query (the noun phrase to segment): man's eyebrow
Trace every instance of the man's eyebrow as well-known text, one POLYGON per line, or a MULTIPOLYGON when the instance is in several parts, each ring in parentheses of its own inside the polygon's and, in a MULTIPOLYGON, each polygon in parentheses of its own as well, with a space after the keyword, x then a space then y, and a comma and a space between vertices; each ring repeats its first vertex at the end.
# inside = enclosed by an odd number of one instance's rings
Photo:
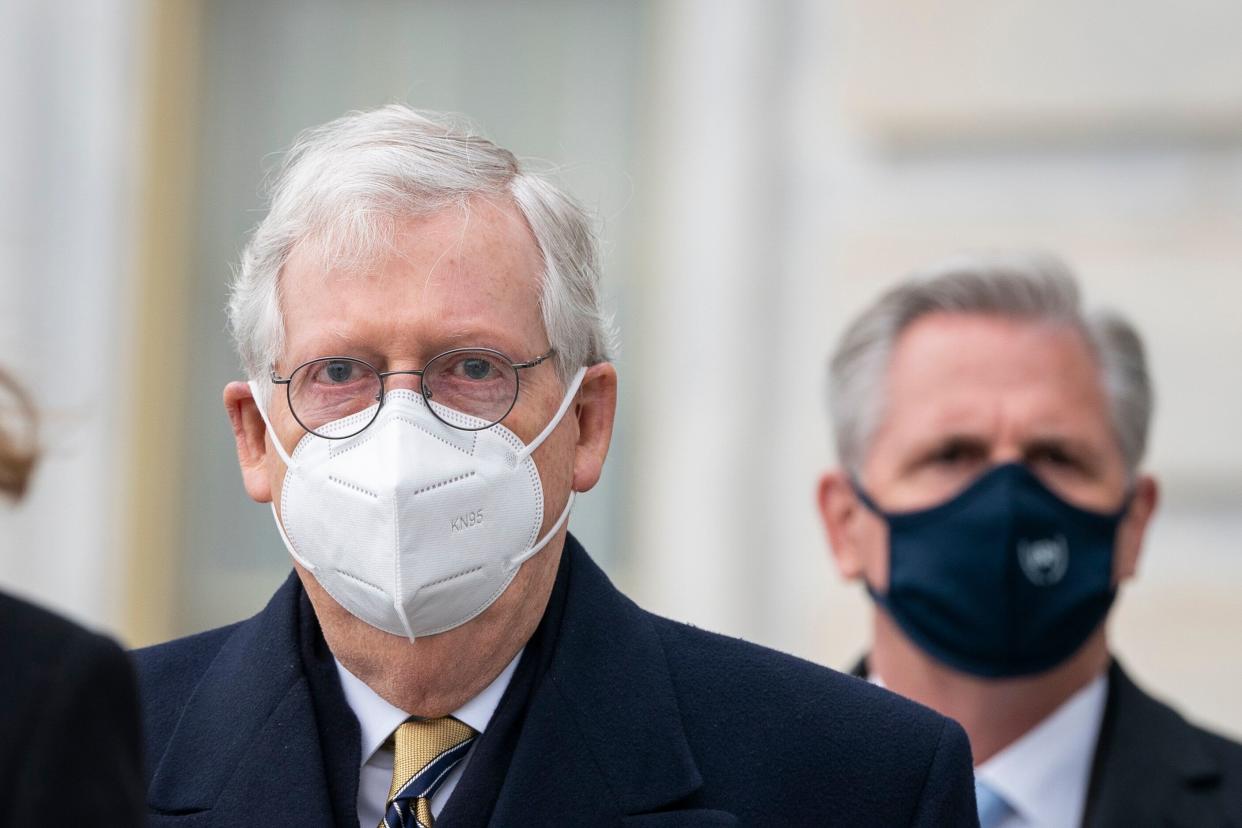
POLYGON ((344 331, 337 328, 329 328, 323 331, 323 337, 320 341, 329 347, 335 347, 343 349, 348 349, 354 347, 353 339, 344 331))
POLYGON ((460 328, 446 332, 437 338, 442 341, 459 343, 462 342, 469 342, 474 343, 486 341, 495 341, 495 335, 489 332, 485 332, 478 329, 468 328, 460 328))
POLYGON ((440 334, 427 343, 432 352, 428 356, 455 348, 485 348, 494 350, 512 359, 520 360, 528 358, 522 351, 523 346, 519 345, 515 339, 497 333, 493 330, 485 330, 481 328, 461 328, 440 334))
POLYGON ((299 362, 337 354, 349 356, 351 351, 366 350, 358 348, 349 334, 337 327, 326 327, 316 332, 314 336, 300 346, 299 351, 299 362))
POLYGON ((1100 454, 1094 446, 1087 441, 1065 435, 1042 435, 1023 442, 1022 447, 1024 455, 1040 451, 1059 451, 1092 467, 1099 466, 1101 459, 1100 454))
POLYGON ((991 441, 987 438, 979 434, 960 430, 953 430, 919 441, 915 445, 915 451, 925 451, 938 450, 948 446, 977 447, 986 447, 991 441))
POLYGON ((914 443, 907 455, 906 461, 903 465, 908 469, 912 469, 932 458, 936 454, 948 448, 954 448, 987 451, 990 445, 990 441, 980 435, 959 431, 952 431, 914 443))

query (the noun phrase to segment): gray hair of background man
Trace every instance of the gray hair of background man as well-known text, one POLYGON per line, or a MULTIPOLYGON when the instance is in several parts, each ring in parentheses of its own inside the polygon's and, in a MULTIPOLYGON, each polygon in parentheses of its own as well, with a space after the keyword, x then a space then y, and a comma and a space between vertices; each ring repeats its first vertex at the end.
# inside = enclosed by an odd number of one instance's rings
POLYGON ((362 269, 391 244, 398 222, 453 207, 464 209, 472 196, 512 200, 530 228, 543 259, 539 307, 563 382, 579 367, 609 359, 612 336, 610 322, 600 305, 597 241, 586 212, 571 198, 544 179, 525 171, 513 154, 476 134, 466 121, 394 104, 370 111, 352 113, 299 134, 270 185, 270 209, 245 246, 232 286, 228 307, 229 326, 248 379, 264 380, 282 353, 284 333, 280 302, 279 275, 295 245, 311 245, 325 268, 362 269))
POLYGON ((872 436, 884 413, 884 388, 891 354, 901 334, 919 318, 935 313, 991 315, 1069 326, 1081 332, 1098 361, 1117 439, 1130 475, 1135 473, 1144 455, 1153 407, 1153 393, 1141 337, 1129 322, 1115 313, 1102 311, 1087 315, 1081 309, 1076 277, 1060 259, 1044 253, 983 253, 960 255, 914 273, 858 316, 844 333, 829 365, 829 402, 839 460, 850 473, 859 474, 872 436))

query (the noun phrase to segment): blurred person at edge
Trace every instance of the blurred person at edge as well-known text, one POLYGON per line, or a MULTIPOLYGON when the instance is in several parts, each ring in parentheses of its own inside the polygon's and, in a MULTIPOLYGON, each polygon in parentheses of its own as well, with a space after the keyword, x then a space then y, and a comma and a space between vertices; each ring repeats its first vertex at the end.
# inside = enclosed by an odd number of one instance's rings
MULTIPOLYGON (((134 675, 126 656, 116 643, 45 610, 0 592, 0 661, 5 667, 0 679, 0 826, 19 828, 41 824, 74 823, 129 828, 143 824, 139 718, 134 675)), ((6 373, 0 371, 0 494, 13 501, 23 495, 35 463, 35 414, 28 397, 6 373)))
POLYGON ((248 242, 231 296, 231 323, 249 380, 224 389, 247 493, 271 508, 295 570, 261 613, 247 621, 141 651, 136 656, 147 713, 151 820, 158 825, 474 826, 975 825, 969 744, 958 726, 928 709, 820 666, 649 615, 619 593, 564 526, 574 494, 597 484, 611 437, 618 375, 608 361, 608 323, 598 303, 596 242, 584 212, 564 194, 521 168, 512 154, 443 117, 393 105, 347 116, 302 134, 275 180, 270 210, 248 242))
POLYGON ((1060 260, 1040 254, 992 253, 957 257, 917 274, 884 295, 851 323, 830 362, 830 402, 840 467, 821 478, 818 502, 837 564, 844 577, 862 581, 876 604, 871 651, 854 672, 961 722, 973 748, 981 824, 989 826, 1221 826, 1242 824, 1242 747, 1187 723, 1177 712, 1139 690, 1109 652, 1105 620, 1119 584, 1133 576, 1145 532, 1157 502, 1157 483, 1140 470, 1154 400, 1141 339, 1128 322, 1113 314, 1084 315, 1074 277, 1060 260))

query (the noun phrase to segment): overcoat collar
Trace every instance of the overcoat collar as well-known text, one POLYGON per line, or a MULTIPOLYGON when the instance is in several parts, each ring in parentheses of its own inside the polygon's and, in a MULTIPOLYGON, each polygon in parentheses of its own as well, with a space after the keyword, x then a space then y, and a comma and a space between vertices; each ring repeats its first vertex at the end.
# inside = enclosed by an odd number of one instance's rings
MULTIPOLYGON (((573 559, 564 612, 550 666, 532 697, 519 741, 493 815, 492 824, 734 825, 728 813, 679 807, 703 785, 682 726, 676 691, 659 636, 650 617, 618 592, 570 535, 563 553, 573 559)), ((354 784, 331 784, 328 776, 357 763, 325 761, 316 709, 299 649, 300 581, 292 574, 261 613, 234 628, 194 690, 162 756, 150 758, 156 765, 148 796, 156 825, 175 817, 178 825, 323 825, 333 813, 351 812, 349 802, 333 802, 356 788, 354 784)))
MULTIPOLYGON (((608 824, 624 817, 665 812, 648 820, 674 818, 669 809, 701 788, 702 781, 683 730, 676 694, 661 641, 649 615, 620 594, 572 537, 566 542, 566 553, 573 556, 570 582, 555 655, 531 703, 522 735, 493 818, 493 824, 608 824)), ((722 813, 681 810, 673 824, 731 824, 722 813)))
POLYGON ((300 651, 299 618, 302 590, 296 575, 290 575, 262 612, 233 628, 193 691, 162 755, 149 757, 156 766, 148 792, 152 825, 164 824, 168 817, 186 817, 184 824, 201 825, 252 824, 324 824, 324 815, 332 812, 314 706, 300 651))

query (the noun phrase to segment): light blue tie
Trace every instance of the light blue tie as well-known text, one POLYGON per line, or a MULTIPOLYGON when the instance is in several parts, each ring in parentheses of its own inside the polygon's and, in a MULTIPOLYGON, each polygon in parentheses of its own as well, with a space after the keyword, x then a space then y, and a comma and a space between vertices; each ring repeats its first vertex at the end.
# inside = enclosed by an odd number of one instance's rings
POLYGON ((976 777, 975 788, 978 814, 981 828, 995 828, 1001 824, 1003 820, 1013 812, 1013 808, 1000 795, 984 782, 976 777))

